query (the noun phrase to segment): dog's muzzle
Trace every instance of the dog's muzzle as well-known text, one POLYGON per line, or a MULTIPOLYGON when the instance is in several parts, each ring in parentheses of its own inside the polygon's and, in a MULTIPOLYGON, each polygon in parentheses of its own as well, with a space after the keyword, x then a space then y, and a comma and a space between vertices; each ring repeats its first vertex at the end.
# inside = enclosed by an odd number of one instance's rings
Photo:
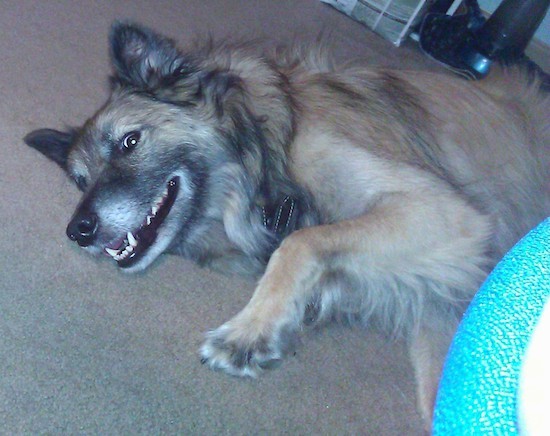
POLYGON ((126 268, 134 265, 148 250, 156 241, 159 230, 170 212, 178 196, 180 179, 178 175, 168 181, 163 192, 153 201, 140 226, 126 231, 106 242, 101 240, 106 236, 98 237, 98 233, 106 233, 98 231, 102 224, 99 217, 89 205, 89 201, 85 199, 67 226, 66 234, 71 240, 76 242, 82 247, 87 247, 96 244, 105 254, 114 259, 119 267, 126 268))

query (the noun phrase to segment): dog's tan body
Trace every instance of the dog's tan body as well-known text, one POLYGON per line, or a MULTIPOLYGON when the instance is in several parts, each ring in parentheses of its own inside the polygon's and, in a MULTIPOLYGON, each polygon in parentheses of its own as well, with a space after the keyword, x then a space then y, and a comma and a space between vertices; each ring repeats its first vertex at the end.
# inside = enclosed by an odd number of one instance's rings
POLYGON ((234 375, 255 375, 278 362, 292 348, 303 325, 336 318, 373 321, 385 331, 407 339, 418 384, 419 407, 428 426, 445 353, 464 309, 496 261, 527 231, 550 213, 550 101, 517 72, 496 72, 487 81, 472 83, 445 75, 371 70, 360 67, 339 68, 294 53, 283 59, 264 57, 241 47, 212 47, 185 57, 169 41, 145 29, 119 24, 111 36, 113 60, 119 83, 108 103, 75 135, 38 131, 26 140, 61 165, 85 188, 84 198, 68 229, 68 235, 94 253, 105 250, 130 271, 144 269, 165 249, 174 251, 221 270, 257 271, 273 249, 273 238, 261 223, 261 204, 286 193, 299 198, 297 228, 275 249, 248 305, 232 319, 209 334, 201 350, 203 362, 234 375), (116 234, 142 233, 144 215, 168 179, 169 185, 159 202, 168 216, 150 232, 138 257, 120 258, 133 236, 115 244, 116 234), (99 138, 109 138, 109 154, 99 138), (128 213, 121 216, 121 197, 128 213), (121 179, 126 187, 122 194, 118 185, 121 179), (143 185, 155 184, 152 194, 143 185))
POLYGON ((513 93, 518 77, 509 76, 511 96, 491 94, 489 83, 469 83, 438 75, 410 73, 356 71, 340 79, 357 98, 364 98, 364 104, 346 104, 347 95, 343 96, 325 85, 332 76, 308 75, 291 83, 299 92, 295 95, 300 107, 300 121, 289 151, 289 170, 295 180, 312 194, 325 224, 300 230, 288 237, 272 257, 251 301, 244 310, 212 335, 201 351, 214 367, 227 368, 232 350, 227 344, 246 349, 264 336, 272 336, 284 326, 301 324, 305 306, 320 291, 324 311, 336 310, 374 315, 391 332, 405 326, 419 386, 419 406, 425 419, 429 421, 444 357, 457 323, 461 308, 475 293, 488 271, 507 249, 532 226, 549 213, 548 168, 540 164, 548 150, 548 137, 544 135, 545 124, 537 109, 548 115, 548 99, 542 105, 534 98, 523 105, 513 93), (412 108, 407 121, 417 122, 415 126, 405 125, 382 103, 373 113, 368 88, 389 77, 402 85, 421 106, 412 108), (438 166, 433 167, 433 161, 424 161, 410 147, 407 129, 419 129, 428 141, 438 166), (336 273, 347 276, 346 285, 332 283, 323 289, 325 276, 336 273), (534 132, 528 123, 535 121, 544 128, 534 132), (216 344, 221 336, 226 344, 222 347, 216 344))

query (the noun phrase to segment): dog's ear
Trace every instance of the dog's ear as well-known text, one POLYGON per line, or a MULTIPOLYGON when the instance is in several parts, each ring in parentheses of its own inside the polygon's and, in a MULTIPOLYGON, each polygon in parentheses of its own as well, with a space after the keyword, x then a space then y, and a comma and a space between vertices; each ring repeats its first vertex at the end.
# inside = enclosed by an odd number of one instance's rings
POLYGON ((64 132, 52 129, 40 129, 31 132, 24 137, 24 142, 31 147, 34 148, 56 163, 65 170, 67 169, 67 162, 69 151, 76 138, 77 134, 75 130, 71 130, 64 132))
POLYGON ((110 38, 110 51, 112 63, 118 80, 122 82, 143 89, 153 89, 166 78, 172 76, 181 66, 183 61, 172 40, 159 35, 147 28, 133 24, 121 22, 116 22, 111 29, 110 38))

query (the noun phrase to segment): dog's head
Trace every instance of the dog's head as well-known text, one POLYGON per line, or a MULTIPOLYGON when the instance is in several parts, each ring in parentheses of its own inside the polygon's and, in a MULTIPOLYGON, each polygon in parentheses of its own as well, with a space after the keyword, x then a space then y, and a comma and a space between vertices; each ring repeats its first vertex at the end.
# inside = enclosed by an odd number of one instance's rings
POLYGON ((142 270, 176 241, 181 241, 204 212, 203 202, 215 168, 243 158, 242 151, 216 145, 228 142, 223 133, 230 95, 239 92, 238 80, 226 70, 219 68, 205 68, 198 58, 180 53, 171 41, 143 27, 122 23, 114 24, 110 37, 111 56, 114 72, 112 93, 106 104, 81 128, 63 132, 50 129, 37 130, 26 136, 25 142, 61 166, 83 192, 81 201, 67 227, 67 236, 93 254, 104 253, 115 259, 118 265, 130 271, 142 270))

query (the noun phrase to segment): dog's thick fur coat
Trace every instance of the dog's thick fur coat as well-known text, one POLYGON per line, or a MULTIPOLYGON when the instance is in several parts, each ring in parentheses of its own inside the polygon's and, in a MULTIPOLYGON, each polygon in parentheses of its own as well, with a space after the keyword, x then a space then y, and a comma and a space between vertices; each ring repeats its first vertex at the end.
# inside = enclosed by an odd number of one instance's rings
POLYGON ((406 338, 417 377, 419 408, 429 423, 444 356, 464 308, 497 260, 528 230, 550 213, 550 99, 518 71, 496 71, 483 82, 469 82, 445 75, 333 66, 316 52, 301 50, 279 51, 268 57, 248 45, 208 45, 183 53, 171 41, 143 27, 118 22, 111 32, 111 53, 114 67, 113 92, 108 102, 81 128, 66 132, 44 129, 29 133, 25 141, 62 166, 85 193, 67 230, 68 236, 93 253, 106 252, 128 271, 143 270, 165 251, 175 252, 217 269, 262 275, 251 301, 237 316, 210 333, 200 351, 204 363, 232 374, 253 376, 279 362, 294 346, 302 326, 336 318, 373 322, 389 333, 406 338), (270 232, 265 210, 276 209, 285 198, 293 199, 289 232, 270 232))

